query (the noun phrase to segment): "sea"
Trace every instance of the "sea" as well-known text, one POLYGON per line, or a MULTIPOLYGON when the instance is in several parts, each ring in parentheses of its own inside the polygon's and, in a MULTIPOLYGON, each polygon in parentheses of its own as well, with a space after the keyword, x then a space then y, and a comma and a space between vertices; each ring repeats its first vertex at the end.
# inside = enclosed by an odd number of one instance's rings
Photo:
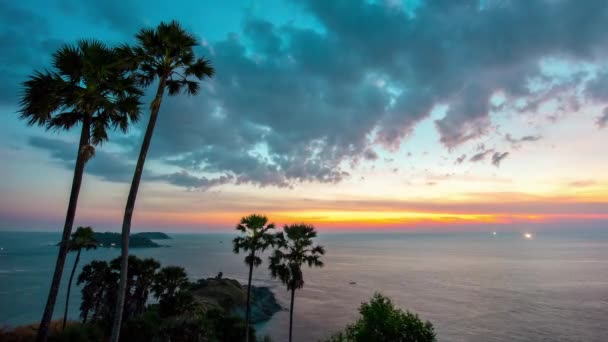
MULTIPOLYGON (((521 233, 418 233, 320 232, 318 242, 326 247, 325 267, 317 269, 304 268, 305 286, 296 293, 294 320, 294 341, 319 341, 342 329, 357 318, 359 306, 376 292, 389 296, 398 307, 415 313, 434 324, 439 341, 505 342, 522 341, 577 341, 608 342, 608 232, 573 232, 539 232, 527 237, 521 233)), ((58 233, 0 232, 0 328, 39 321, 44 306, 57 252, 58 233)), ((216 276, 221 271, 225 277, 237 279, 244 283, 247 276, 247 268, 243 261, 244 256, 232 253, 231 241, 236 235, 231 233, 207 233, 203 234, 170 234, 173 239, 158 241, 170 247, 134 249, 132 254, 158 259, 164 265, 177 265, 185 267, 190 277, 196 279, 216 276)), ((270 287, 285 309, 274 315, 271 320, 256 327, 260 336, 268 335, 275 341, 287 341, 289 313, 289 296, 283 285, 271 279, 265 263, 254 271, 253 281, 255 285, 270 287)), ((102 248, 82 253, 81 266, 95 259, 112 259, 120 254, 119 248, 102 248)), ((64 309, 65 287, 74 258, 71 254, 68 259, 55 314, 58 319, 64 309)), ((69 309, 71 318, 77 319, 80 291, 76 289, 69 309)))

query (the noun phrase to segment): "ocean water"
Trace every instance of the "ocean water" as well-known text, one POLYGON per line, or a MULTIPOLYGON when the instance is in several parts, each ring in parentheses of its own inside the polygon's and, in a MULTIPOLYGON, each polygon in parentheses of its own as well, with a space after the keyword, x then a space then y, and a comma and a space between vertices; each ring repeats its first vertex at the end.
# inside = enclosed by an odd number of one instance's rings
MULTIPOLYGON (((337 331, 356 318, 358 306, 377 290, 391 297, 398 306, 415 312, 434 323, 440 341, 472 341, 479 342, 504 341, 608 341, 608 234, 588 233, 539 233, 529 240, 518 234, 462 233, 456 234, 364 233, 320 233, 319 242, 328 249, 323 269, 305 269, 305 287, 296 294, 294 321, 295 341, 317 341, 337 331)), ((43 308, 56 256, 59 234, 0 232, 0 327, 38 321, 43 308)), ((240 255, 233 255, 231 247, 232 234, 174 234, 167 248, 132 250, 137 256, 157 258, 165 265, 180 265, 185 267, 192 278, 211 277, 221 271, 226 276, 244 281, 248 273, 240 255)), ((261 334, 268 334, 276 341, 285 341, 287 337, 288 311, 278 312, 269 322, 257 327, 261 334)), ((284 307, 288 309, 288 293, 281 284, 270 279, 265 264, 254 271, 254 283, 271 287, 284 307)), ((110 259, 119 255, 119 249, 100 249, 83 254, 81 266, 94 259, 110 259)), ((77 289, 71 302, 70 316, 78 317, 79 293, 77 289)), ((65 293, 61 291, 55 315, 59 318, 64 307, 65 293)), ((64 277, 67 282, 74 255, 70 255, 64 277)))

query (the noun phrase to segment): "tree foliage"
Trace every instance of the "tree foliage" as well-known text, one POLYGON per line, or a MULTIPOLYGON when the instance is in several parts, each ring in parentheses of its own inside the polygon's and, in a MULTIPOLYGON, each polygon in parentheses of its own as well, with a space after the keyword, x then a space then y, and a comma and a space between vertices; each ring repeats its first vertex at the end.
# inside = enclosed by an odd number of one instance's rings
POLYGON ((138 88, 132 68, 124 63, 118 50, 110 47, 97 40, 79 40, 76 45, 65 45, 53 54, 52 70, 38 71, 24 83, 24 89, 20 104, 20 116, 30 125, 37 125, 54 130, 68 130, 88 120, 90 128, 88 145, 92 156, 94 146, 102 143, 108 139, 108 129, 115 128, 126 131, 130 122, 136 122, 139 118, 140 97, 143 92, 138 88))
POLYGON ((318 235, 313 226, 304 224, 296 224, 294 225, 286 225, 283 230, 283 234, 277 235, 276 243, 278 247, 269 259, 270 263, 269 267, 272 277, 280 279, 282 283, 286 285, 288 290, 297 289, 304 287, 304 280, 301 265, 307 265, 310 267, 323 267, 321 256, 325 254, 324 246, 314 245, 313 239, 318 235))
POLYGON ((428 321, 422 321, 417 314, 402 310, 395 307, 390 298, 384 296, 376 292, 369 302, 361 304, 359 311, 361 316, 355 323, 348 325, 344 331, 331 337, 327 342, 436 342, 436 335, 432 323, 428 321))
POLYGON ((260 265, 262 262, 261 258, 254 253, 258 252, 262 252, 275 244, 278 235, 271 233, 271 230, 275 229, 274 223, 268 223, 268 218, 264 215, 253 214, 242 218, 236 228, 236 230, 244 234, 244 236, 239 236, 233 239, 233 249, 234 253, 238 254, 242 251, 246 253, 247 255, 244 260, 247 265, 256 267, 260 265))
MULTIPOLYGON (((153 259, 141 259, 130 255, 128 275, 128 289, 125 303, 124 324, 121 331, 121 338, 128 341, 155 341, 162 342, 169 341, 232 342, 245 340, 245 321, 224 309, 205 308, 196 301, 191 290, 197 288, 189 281, 185 268, 173 266, 161 267, 160 263, 153 259), (149 297, 151 293, 158 302, 150 304, 149 297)), ((81 317, 86 326, 100 327, 107 335, 113 316, 113 304, 117 294, 120 266, 120 257, 109 262, 103 261, 94 261, 86 265, 79 277, 79 284, 83 284, 82 292, 81 317)), ((255 341, 255 329, 249 328, 249 341, 255 341)), ((75 335, 66 330, 65 338, 75 335)))
POLYGON ((68 245, 68 250, 73 252, 77 252, 83 249, 88 250, 97 248, 98 244, 94 236, 94 232, 91 227, 87 226, 88 227, 78 227, 76 231, 72 235, 70 241, 68 245))

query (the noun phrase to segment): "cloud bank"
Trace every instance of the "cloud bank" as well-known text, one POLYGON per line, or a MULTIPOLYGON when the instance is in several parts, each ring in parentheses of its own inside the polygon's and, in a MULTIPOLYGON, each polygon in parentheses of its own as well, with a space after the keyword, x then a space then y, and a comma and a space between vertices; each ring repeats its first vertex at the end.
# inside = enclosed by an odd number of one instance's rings
MULTIPOLYGON (((202 94, 193 98, 165 98, 149 157, 179 170, 150 178, 189 188, 207 188, 228 183, 286 187, 303 182, 336 183, 349 176, 358 163, 378 159, 375 149, 396 150, 421 121, 429 118, 436 106, 446 106, 445 115, 433 121, 442 145, 449 151, 491 132, 493 112, 509 109, 533 114, 546 101, 557 101, 566 111, 577 111, 581 102, 606 103, 608 99, 608 77, 602 72, 571 75, 547 72, 542 63, 547 57, 600 66, 607 55, 608 7, 603 0, 517 1, 427 0, 414 7, 401 6, 393 2, 354 0, 292 0, 289 4, 314 21, 314 25, 299 25, 293 22, 281 23, 254 16, 245 16, 242 25, 224 38, 201 45, 197 53, 209 57, 217 70, 217 76, 203 85, 202 94), (498 105, 491 100, 498 92, 505 99, 498 105)), ((11 39, 13 51, 2 57, 3 65, 35 65, 39 62, 22 61, 21 54, 33 59, 34 52, 47 54, 54 41, 27 15, 12 7, 1 11, 6 22, 0 41, 11 39), (7 28, 22 18, 24 31, 7 28), (34 43, 23 41, 23 34, 36 36, 34 43)), ((107 26, 120 33, 131 32, 139 21, 124 17, 128 9, 154 10, 155 5, 139 7, 136 2, 120 1, 109 7, 85 3, 65 9, 81 15, 101 12, 107 26)), ((107 180, 124 181, 120 163, 109 166, 122 156, 98 154, 88 171, 107 180)), ((484 160, 490 154, 493 165, 498 166, 509 153, 485 150, 468 158, 472 162, 484 160)), ((31 145, 52 149, 54 158, 67 161, 59 146, 37 144, 32 140, 31 145)), ((128 156, 132 156, 139 148, 139 136, 127 141, 128 156)), ((507 135, 506 140, 513 144, 540 139, 536 135, 517 138, 507 135)), ((602 128, 608 121, 605 110, 596 121, 602 128)), ((10 73, 2 77, 12 85, 16 76, 10 73)), ((186 22, 201 38, 195 22, 186 22)))

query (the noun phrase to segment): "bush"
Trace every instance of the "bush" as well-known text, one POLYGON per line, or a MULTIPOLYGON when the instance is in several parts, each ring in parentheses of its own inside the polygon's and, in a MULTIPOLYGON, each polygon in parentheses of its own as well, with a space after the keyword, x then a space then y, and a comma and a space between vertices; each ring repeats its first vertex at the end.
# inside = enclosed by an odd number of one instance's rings
POLYGON ((344 332, 339 333, 330 338, 327 342, 436 342, 436 336, 433 325, 429 321, 423 322, 416 314, 396 308, 388 297, 376 293, 368 302, 361 305, 359 310, 361 317, 353 324, 347 326, 344 332))
POLYGON ((65 330, 52 335, 49 337, 49 341, 54 342, 69 342, 92 341, 103 341, 103 330, 98 326, 94 324, 74 324, 66 326, 65 330))

